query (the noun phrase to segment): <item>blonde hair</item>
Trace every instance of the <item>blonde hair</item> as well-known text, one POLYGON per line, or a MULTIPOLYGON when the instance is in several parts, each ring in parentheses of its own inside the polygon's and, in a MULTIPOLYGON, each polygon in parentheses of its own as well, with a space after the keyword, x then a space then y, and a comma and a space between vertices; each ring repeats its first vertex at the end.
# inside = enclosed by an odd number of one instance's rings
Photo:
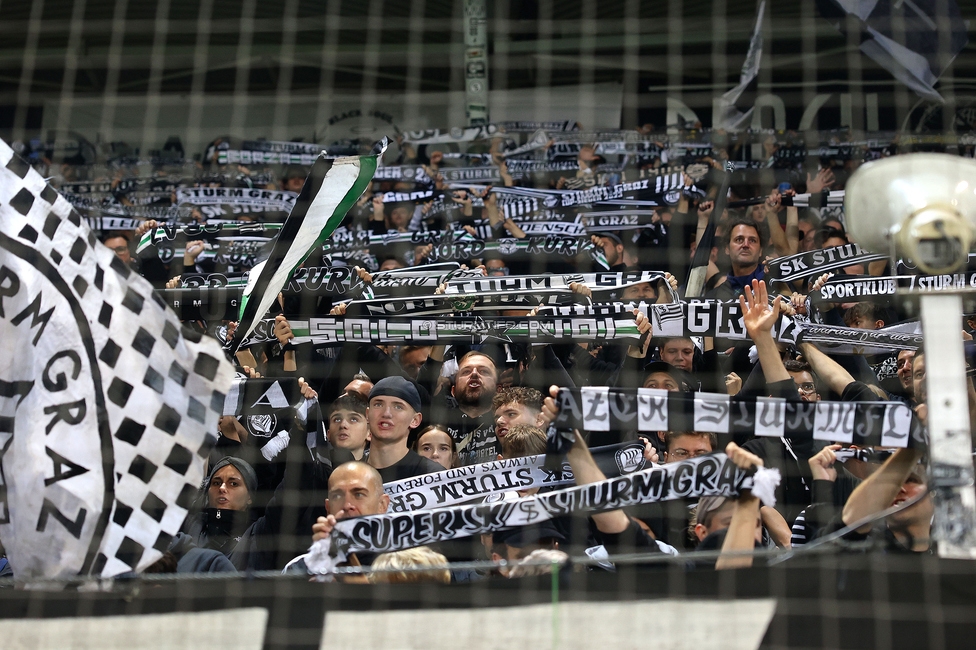
POLYGON ((373 570, 369 575, 369 583, 399 583, 438 582, 446 584, 451 583, 451 574, 447 568, 439 568, 448 566, 447 558, 426 546, 421 546, 409 549, 382 554, 376 557, 371 566, 373 570), (423 568, 428 566, 429 570, 410 570, 423 568))
POLYGON ((569 562, 569 557, 566 552, 555 549, 536 549, 518 562, 515 566, 511 567, 508 574, 508 578, 517 578, 531 576, 548 575, 552 573, 554 564, 561 566, 569 562))

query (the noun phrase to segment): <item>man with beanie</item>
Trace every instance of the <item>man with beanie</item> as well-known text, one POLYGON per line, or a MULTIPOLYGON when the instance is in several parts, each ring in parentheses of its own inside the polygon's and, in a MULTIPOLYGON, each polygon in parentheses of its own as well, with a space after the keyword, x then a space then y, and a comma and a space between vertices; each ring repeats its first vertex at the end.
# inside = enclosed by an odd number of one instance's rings
POLYGON ((419 426, 422 420, 420 395, 416 385, 401 376, 391 376, 378 381, 370 391, 367 415, 371 441, 367 463, 378 471, 385 483, 443 470, 441 465, 421 456, 407 447, 407 439, 411 430, 419 426))

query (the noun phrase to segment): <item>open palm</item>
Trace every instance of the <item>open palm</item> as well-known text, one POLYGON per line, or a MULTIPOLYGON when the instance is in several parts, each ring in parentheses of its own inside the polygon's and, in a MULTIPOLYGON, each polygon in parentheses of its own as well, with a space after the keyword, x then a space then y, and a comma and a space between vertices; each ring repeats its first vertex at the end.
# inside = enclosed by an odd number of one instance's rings
POLYGON ((739 298, 740 306, 742 310, 744 325, 751 338, 755 338, 756 333, 770 332, 779 315, 781 303, 781 297, 776 297, 771 309, 768 303, 768 294, 765 282, 753 279, 752 287, 746 286, 743 293, 739 298))

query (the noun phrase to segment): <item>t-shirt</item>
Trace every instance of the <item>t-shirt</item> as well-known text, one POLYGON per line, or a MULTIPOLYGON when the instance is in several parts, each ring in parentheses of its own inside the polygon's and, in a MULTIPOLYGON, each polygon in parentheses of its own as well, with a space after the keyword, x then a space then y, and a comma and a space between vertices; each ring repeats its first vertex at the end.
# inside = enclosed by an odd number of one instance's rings
POLYGON ((401 480, 444 470, 443 466, 427 458, 421 456, 412 450, 408 450, 406 455, 397 462, 385 468, 377 469, 385 483, 401 480))
POLYGON ((492 409, 477 417, 470 417, 458 409, 450 412, 450 418, 446 423, 449 433, 457 444, 460 465, 468 465, 494 461, 500 452, 495 433, 494 415, 492 409))

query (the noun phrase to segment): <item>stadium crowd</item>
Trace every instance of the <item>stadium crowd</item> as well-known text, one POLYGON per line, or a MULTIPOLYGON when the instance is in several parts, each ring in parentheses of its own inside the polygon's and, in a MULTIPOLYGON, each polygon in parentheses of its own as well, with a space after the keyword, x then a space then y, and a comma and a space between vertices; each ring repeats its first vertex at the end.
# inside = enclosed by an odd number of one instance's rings
MULTIPOLYGON (((283 431, 250 426, 243 414, 223 416, 194 512, 151 573, 275 570, 303 571, 304 561, 294 562, 313 541, 329 537, 339 520, 388 512, 391 503, 384 484, 469 465, 551 453, 547 430, 560 411, 554 387, 639 387, 804 401, 903 401, 925 422, 925 352, 911 348, 874 356, 826 353, 812 343, 784 344, 773 333, 780 313, 807 322, 874 330, 907 320, 907 315, 880 300, 832 302, 809 299, 832 277, 891 274, 889 260, 865 262, 788 282, 771 281, 769 264, 777 258, 850 244, 842 210, 828 200, 867 157, 895 154, 848 147, 838 155, 786 155, 797 147, 771 135, 753 146, 721 133, 681 135, 704 145, 674 155, 674 147, 648 125, 627 136, 647 146, 605 154, 598 136, 556 139, 527 153, 510 155, 523 141, 501 133, 458 149, 402 139, 387 154, 369 188, 350 210, 332 240, 366 241, 362 246, 320 247, 304 262, 306 267, 347 267, 362 296, 383 274, 430 270, 436 263, 489 278, 650 271, 667 274, 614 289, 611 301, 664 304, 686 296, 691 263, 700 241, 712 241, 702 298, 740 304, 747 340, 692 336, 660 337, 644 312, 634 311, 642 341, 447 345, 296 342, 295 317, 362 314, 354 294, 318 295, 314 309, 290 307, 284 295, 268 315, 271 335, 239 350, 234 359, 242 379, 296 379, 303 404, 314 404, 316 416, 290 418, 283 431), (525 209, 515 191, 536 189, 574 191, 616 187, 642 180, 672 179, 653 201, 615 205, 615 215, 634 219, 586 218, 588 203, 554 216, 542 206, 525 209), (444 232, 453 231, 453 241, 505 241, 532 238, 533 222, 577 224, 569 233, 581 243, 575 255, 501 247, 465 259, 442 255, 444 232), (727 200, 719 195, 725 161, 742 159, 750 146, 763 148, 759 160, 732 173, 727 200), (487 169, 482 181, 466 182, 451 170, 487 169), (398 167, 414 175, 408 179, 381 172, 398 167), (716 201, 728 206, 713 218, 716 201), (796 195, 811 197, 800 208, 796 195)), ((747 490, 737 498, 676 499, 553 520, 391 553, 356 553, 349 562, 382 570, 344 580, 451 582, 525 575, 571 558, 590 558, 592 571, 610 568, 620 553, 681 556, 693 567, 733 568, 753 564, 752 549, 797 548, 837 537, 842 552, 882 549, 886 552, 931 552, 932 497, 928 494, 924 448, 859 449, 787 433, 784 438, 671 429, 650 434, 633 431, 578 431, 564 456, 580 486, 607 478, 589 449, 638 440, 647 464, 669 464, 723 451, 741 469, 776 468, 782 474, 775 506, 765 506, 747 490), (493 560, 494 570, 450 570, 450 562, 493 560), (908 504, 885 517, 871 518, 898 504, 908 504)), ((308 166, 221 163, 221 154, 239 145, 225 140, 213 142, 201 160, 184 164, 181 150, 147 167, 124 159, 100 166, 51 161, 41 147, 20 149, 61 182, 60 189, 94 225, 128 225, 99 231, 101 241, 160 290, 183 287, 188 276, 239 278, 249 264, 220 252, 218 242, 190 236, 167 259, 151 246, 137 253, 140 238, 168 224, 281 223, 288 213, 268 204, 301 194, 308 166), (266 204, 180 201, 179 189, 224 187, 266 191, 266 204)), ((216 323, 187 318, 186 326, 230 338, 236 324, 226 317, 216 323)), ((575 305, 594 302, 593 289, 578 279, 570 285, 575 305)), ((445 294, 447 284, 397 293, 407 297, 445 294)), ((477 315, 522 316, 530 310, 523 304, 477 315)), ((498 498, 515 500, 557 488, 506 491, 498 498)))

